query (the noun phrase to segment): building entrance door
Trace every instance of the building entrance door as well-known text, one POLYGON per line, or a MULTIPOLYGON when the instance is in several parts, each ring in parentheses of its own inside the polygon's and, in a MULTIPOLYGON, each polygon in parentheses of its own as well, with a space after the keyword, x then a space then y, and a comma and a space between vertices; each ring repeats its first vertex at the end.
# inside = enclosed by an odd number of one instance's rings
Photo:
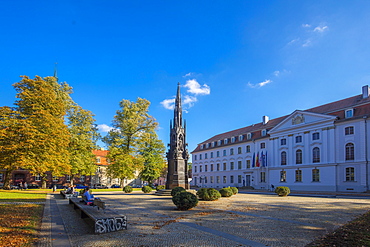
POLYGON ((246 180, 245 186, 251 186, 251 175, 246 175, 246 179, 245 182, 246 180))

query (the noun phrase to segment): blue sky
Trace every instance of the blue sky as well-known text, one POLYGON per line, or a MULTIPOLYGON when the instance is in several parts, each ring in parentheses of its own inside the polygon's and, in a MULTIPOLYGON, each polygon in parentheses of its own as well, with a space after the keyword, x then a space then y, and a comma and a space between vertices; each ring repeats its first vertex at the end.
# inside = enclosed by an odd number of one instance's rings
POLYGON ((201 142, 217 134, 261 122, 263 114, 273 118, 292 113, 296 109, 306 109, 361 93, 361 87, 370 83, 370 1, 205 1, 125 1, 121 0, 101 1, 9 0, 0 2, 0 106, 11 106, 15 100, 15 91, 11 85, 20 80, 19 75, 36 76, 53 76, 54 63, 58 62, 58 74, 60 81, 67 81, 74 89, 73 99, 85 109, 92 111, 102 132, 109 127, 122 99, 134 101, 139 97, 151 101, 150 113, 160 124, 158 135, 166 145, 169 141, 169 122, 173 115, 170 104, 176 93, 177 82, 180 82, 187 125, 187 140, 190 152, 201 142))

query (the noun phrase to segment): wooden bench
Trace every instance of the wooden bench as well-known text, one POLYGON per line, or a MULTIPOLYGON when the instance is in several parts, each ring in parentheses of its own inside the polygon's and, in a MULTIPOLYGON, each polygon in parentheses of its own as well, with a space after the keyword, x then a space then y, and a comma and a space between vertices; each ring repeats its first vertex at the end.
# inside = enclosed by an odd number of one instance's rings
POLYGON ((65 199, 72 198, 72 197, 76 197, 78 196, 78 192, 76 192, 72 194, 66 193, 68 191, 64 190, 61 190, 60 193, 65 199))
POLYGON ((100 201, 102 200, 96 199, 93 201, 97 203, 97 208, 86 204, 82 200, 82 202, 77 198, 69 198, 69 204, 73 204, 75 209, 79 209, 81 213, 81 218, 90 218, 94 223, 94 230, 95 234, 99 234, 117 231, 120 230, 127 229, 127 220, 126 216, 119 215, 115 212, 106 208, 105 202, 100 201), (102 210, 98 210, 101 208, 102 210))

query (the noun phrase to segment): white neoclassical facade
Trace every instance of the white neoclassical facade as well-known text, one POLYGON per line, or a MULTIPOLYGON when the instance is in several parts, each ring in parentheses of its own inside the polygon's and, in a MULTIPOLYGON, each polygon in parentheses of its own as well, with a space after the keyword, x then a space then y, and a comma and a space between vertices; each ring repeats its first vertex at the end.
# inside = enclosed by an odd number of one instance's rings
POLYGON ((257 189, 271 189, 271 185, 275 186, 288 186, 291 190, 310 191, 363 192, 369 190, 369 164, 370 144, 369 140, 370 90, 368 86, 363 86, 362 94, 306 110, 297 110, 289 115, 270 120, 265 115, 262 122, 239 129, 217 135, 199 144, 192 153, 193 168, 193 176, 192 185, 203 187, 223 188, 229 186, 251 186, 257 189))

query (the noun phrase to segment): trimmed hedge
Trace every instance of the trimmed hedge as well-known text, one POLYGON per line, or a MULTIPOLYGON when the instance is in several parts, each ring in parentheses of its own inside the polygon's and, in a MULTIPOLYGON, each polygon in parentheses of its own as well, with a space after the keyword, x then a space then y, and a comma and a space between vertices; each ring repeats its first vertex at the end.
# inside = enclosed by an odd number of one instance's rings
POLYGON ((172 199, 173 202, 176 206, 178 210, 182 210, 183 211, 188 210, 198 205, 198 197, 193 194, 184 190, 175 194, 172 199))
POLYGON ((238 193, 238 189, 235 187, 230 187, 233 192, 234 196, 235 195, 238 193))
POLYGON ((130 186, 128 185, 124 187, 123 190, 125 193, 131 193, 133 190, 134 189, 130 186))
POLYGON ((278 194, 280 196, 286 196, 290 194, 290 188, 285 186, 278 186, 277 188, 276 186, 275 193, 278 194))
POLYGON ((187 191, 182 187, 176 187, 174 188, 173 188, 171 192, 171 196, 173 196, 177 194, 178 193, 182 192, 183 191, 187 191))
POLYGON ((165 185, 158 185, 156 188, 157 191, 164 189, 165 189, 165 185))
POLYGON ((213 188, 202 188, 197 192, 197 196, 201 199, 202 199, 206 201, 213 201, 218 200, 221 196, 220 192, 217 190, 213 188))
POLYGON ((153 189, 149 186, 143 186, 142 189, 143 192, 146 193, 150 193, 152 190, 153 189))
POLYGON ((231 188, 229 187, 227 188, 223 188, 219 190, 221 191, 219 191, 222 197, 229 197, 233 195, 233 192, 231 188))

